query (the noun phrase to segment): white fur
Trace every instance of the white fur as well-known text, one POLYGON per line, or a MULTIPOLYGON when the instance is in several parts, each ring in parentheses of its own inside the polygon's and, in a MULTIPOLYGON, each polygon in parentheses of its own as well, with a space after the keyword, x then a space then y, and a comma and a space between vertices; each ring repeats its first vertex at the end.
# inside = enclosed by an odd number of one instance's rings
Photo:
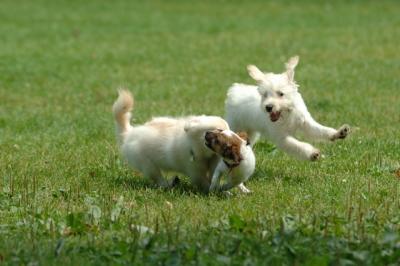
POLYGON ((247 85, 234 83, 228 91, 226 102, 226 119, 231 129, 236 132, 240 131, 244 131, 248 133, 251 145, 255 143, 261 135, 269 139, 279 148, 291 155, 303 160, 317 160, 320 156, 320 151, 308 143, 297 140, 294 136, 300 130, 308 140, 334 140, 346 137, 350 130, 349 126, 344 125, 337 130, 333 128, 324 126, 315 121, 309 113, 301 95, 298 90, 298 86, 294 80, 294 70, 299 60, 298 56, 295 56, 286 63, 286 71, 280 74, 268 73, 263 73, 255 65, 248 66, 249 75, 258 83, 258 86, 247 85), (272 119, 272 113, 276 114, 280 113, 279 119, 273 123, 272 119), (271 112, 266 111, 268 106, 272 108, 271 112))
MULTIPOLYGON (((239 165, 231 169, 230 170, 221 158, 213 174, 210 189, 210 193, 218 190, 225 191, 229 190, 237 186, 244 193, 248 193, 252 192, 242 183, 246 182, 253 173, 255 168, 255 156, 252 149, 251 145, 246 145, 246 141, 243 140, 241 146, 240 151, 242 158, 239 165), (223 173, 227 173, 226 183, 220 186, 220 178, 223 173)), ((230 135, 235 134, 233 131, 228 131, 230 135)))
POLYGON ((206 131, 218 128, 224 130, 229 128, 228 124, 222 118, 215 116, 193 116, 178 118, 162 117, 154 118, 148 122, 142 125, 132 126, 129 121, 131 111, 133 107, 133 97, 128 91, 120 91, 119 96, 113 106, 113 110, 116 122, 117 131, 117 135, 120 140, 122 154, 130 166, 138 170, 151 179, 158 185, 162 187, 169 187, 170 185, 166 179, 162 175, 162 171, 172 171, 182 173, 190 177, 193 184, 197 185, 201 190, 208 191, 210 183, 210 176, 217 164, 219 159, 218 156, 205 146, 204 136, 206 131))

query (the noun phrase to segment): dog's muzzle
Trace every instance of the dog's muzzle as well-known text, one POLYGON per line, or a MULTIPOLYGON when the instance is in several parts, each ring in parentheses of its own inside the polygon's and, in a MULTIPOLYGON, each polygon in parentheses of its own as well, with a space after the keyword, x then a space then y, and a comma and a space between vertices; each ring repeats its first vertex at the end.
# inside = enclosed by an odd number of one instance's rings
POLYGON ((277 111, 273 111, 273 105, 271 104, 269 104, 265 106, 265 110, 266 110, 268 114, 269 112, 270 120, 273 122, 275 122, 279 120, 281 113, 282 112, 277 111))

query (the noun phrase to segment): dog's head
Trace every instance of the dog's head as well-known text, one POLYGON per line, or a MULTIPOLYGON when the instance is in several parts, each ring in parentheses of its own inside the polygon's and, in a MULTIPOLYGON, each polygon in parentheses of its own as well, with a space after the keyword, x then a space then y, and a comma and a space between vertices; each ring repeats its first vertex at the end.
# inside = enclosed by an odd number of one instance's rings
POLYGON ((284 112, 290 112, 293 108, 294 101, 293 96, 297 91, 298 86, 294 80, 295 67, 297 66, 299 60, 299 56, 293 56, 286 64, 286 71, 280 74, 270 73, 264 73, 252 64, 247 67, 249 75, 258 83, 258 91, 262 97, 261 106, 262 110, 269 114, 269 118, 273 123, 279 120, 284 112))
POLYGON ((243 160, 241 153, 241 149, 248 144, 248 138, 246 132, 241 132, 237 134, 230 130, 226 130, 214 129, 216 130, 207 131, 205 135, 205 145, 210 149, 217 154, 222 157, 225 162, 231 165, 239 165, 240 161, 243 160))

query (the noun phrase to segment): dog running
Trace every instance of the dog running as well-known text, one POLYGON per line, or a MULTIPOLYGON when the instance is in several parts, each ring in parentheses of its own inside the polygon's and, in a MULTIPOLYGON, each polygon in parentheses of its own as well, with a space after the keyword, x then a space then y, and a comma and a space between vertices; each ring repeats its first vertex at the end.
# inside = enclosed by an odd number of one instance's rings
POLYGON ((326 140, 333 141, 346 138, 351 128, 346 124, 337 129, 321 125, 313 119, 306 106, 294 79, 295 69, 299 61, 299 56, 294 56, 287 61, 286 66, 286 71, 280 74, 270 73, 264 73, 252 64, 247 67, 249 75, 257 82, 257 86, 235 83, 229 88, 225 104, 226 116, 226 120, 233 131, 244 131, 248 133, 251 145, 254 145, 261 135, 270 140, 280 149, 293 156, 299 159, 314 161, 320 158, 320 151, 309 143, 303 142, 295 138, 295 134, 301 130, 305 138, 312 140, 326 140))
POLYGON ((132 94, 125 90, 120 90, 119 95, 113 106, 113 111, 116 125, 117 137, 121 146, 121 151, 124 158, 130 166, 136 169, 152 180, 157 185, 164 188, 172 187, 177 180, 167 181, 162 174, 163 171, 172 171, 182 173, 190 177, 193 184, 198 187, 201 191, 208 192, 210 186, 211 178, 215 168, 219 161, 218 155, 205 145, 205 132, 214 129, 226 130, 230 130, 226 121, 220 117, 214 116, 192 116, 179 118, 163 117, 154 118, 142 125, 131 125, 130 120, 134 102, 132 94))

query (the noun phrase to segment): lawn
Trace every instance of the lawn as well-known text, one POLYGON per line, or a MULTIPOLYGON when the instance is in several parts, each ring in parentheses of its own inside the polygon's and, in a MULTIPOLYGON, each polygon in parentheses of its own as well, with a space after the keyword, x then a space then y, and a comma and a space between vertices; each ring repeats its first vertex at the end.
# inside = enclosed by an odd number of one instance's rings
POLYGON ((235 265, 395 265, 400 262, 400 71, 400 4, 396 1, 64 1, 20 1, 2 0, 0 8, 0 264, 31 265, 65 264, 206 265, 224 264, 235 265), (354 130, 348 139, 334 143, 317 143, 325 157, 314 163, 298 161, 278 150, 266 140, 255 145, 257 169, 247 185, 254 193, 245 196, 235 190, 232 196, 204 195, 195 191, 186 177, 178 188, 168 191, 154 188, 150 182, 127 167, 120 158, 115 139, 111 107, 120 86, 132 90, 136 99, 134 121, 139 124, 157 115, 223 114, 226 90, 234 82, 254 83, 246 73, 246 65, 252 63, 267 71, 281 72, 286 59, 297 54, 301 56, 295 77, 311 113, 321 123, 336 127, 348 122, 354 130))

